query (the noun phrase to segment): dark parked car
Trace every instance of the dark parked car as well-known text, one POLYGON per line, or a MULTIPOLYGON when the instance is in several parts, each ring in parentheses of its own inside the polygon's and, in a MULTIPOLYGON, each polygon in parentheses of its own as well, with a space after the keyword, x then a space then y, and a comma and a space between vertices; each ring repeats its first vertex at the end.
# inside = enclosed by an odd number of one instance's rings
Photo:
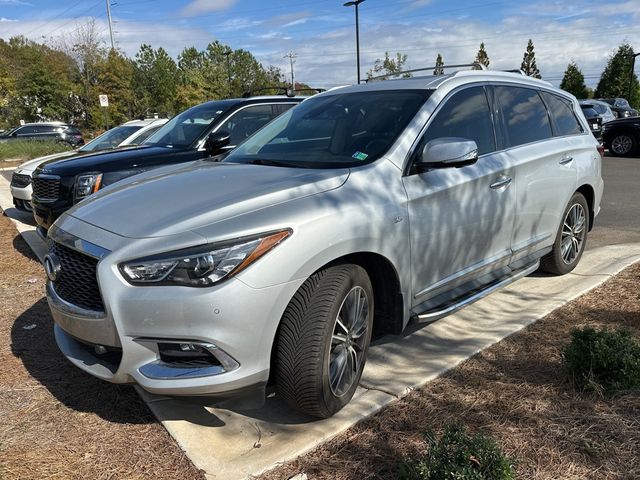
POLYGON ((640 117, 631 117, 627 118, 621 118, 607 123, 603 128, 603 141, 604 147, 608 149, 610 153, 616 156, 632 156, 638 153, 638 146, 640 143, 640 117))
POLYGON ((638 116, 638 111, 630 106, 627 100, 623 98, 610 98, 606 99, 597 99, 599 100, 608 103, 613 111, 617 116, 617 118, 622 118, 633 117, 638 116))
POLYGON ((84 144, 82 134, 78 128, 74 126, 60 122, 42 122, 40 123, 29 123, 14 128, 0 134, 0 142, 14 141, 18 140, 37 141, 55 141, 67 143, 74 147, 80 146, 84 144))
POLYGON ((596 139, 600 140, 602 133, 602 124, 603 126, 602 118, 595 109, 593 105, 589 103, 582 103, 581 101, 580 106, 582 111, 586 119, 590 129, 592 133, 596 138, 596 139))
POLYGON ((303 97, 290 97, 273 96, 233 99, 207 102, 189 109, 174 117, 140 147, 122 148, 43 163, 34 171, 32 202, 34 216, 38 224, 46 229, 65 211, 76 203, 102 188, 130 176, 158 167, 197 160, 226 153, 270 121, 303 100, 303 97))

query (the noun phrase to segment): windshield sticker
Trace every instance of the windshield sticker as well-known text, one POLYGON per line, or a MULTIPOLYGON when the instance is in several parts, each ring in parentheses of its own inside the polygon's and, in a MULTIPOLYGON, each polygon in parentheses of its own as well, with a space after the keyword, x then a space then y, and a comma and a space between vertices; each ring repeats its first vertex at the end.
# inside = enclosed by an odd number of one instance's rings
POLYGON ((368 154, 358 151, 352 155, 352 158, 363 161, 364 159, 365 161, 368 156, 368 154))

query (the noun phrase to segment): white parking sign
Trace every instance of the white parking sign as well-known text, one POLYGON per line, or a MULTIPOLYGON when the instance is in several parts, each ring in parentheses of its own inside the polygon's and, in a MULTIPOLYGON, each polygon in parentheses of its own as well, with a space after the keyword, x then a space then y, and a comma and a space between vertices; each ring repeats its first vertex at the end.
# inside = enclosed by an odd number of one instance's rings
POLYGON ((99 100, 101 108, 102 107, 108 107, 109 105, 108 100, 108 96, 106 95, 99 95, 99 100))

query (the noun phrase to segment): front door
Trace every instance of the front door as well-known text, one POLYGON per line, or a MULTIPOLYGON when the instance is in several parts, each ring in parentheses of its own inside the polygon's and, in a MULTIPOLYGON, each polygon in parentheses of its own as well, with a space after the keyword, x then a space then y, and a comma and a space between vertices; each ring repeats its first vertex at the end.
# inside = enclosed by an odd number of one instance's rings
POLYGON ((445 292, 470 282, 506 273, 511 253, 510 244, 515 211, 515 190, 513 186, 514 172, 504 152, 497 152, 492 110, 484 86, 472 86, 456 91, 448 97, 434 114, 414 152, 414 158, 428 141, 444 137, 459 137, 475 141, 478 146, 479 160, 473 165, 457 168, 437 169, 405 176, 403 180, 408 198, 412 271, 412 306, 421 305, 426 307, 431 299, 436 299, 445 292))

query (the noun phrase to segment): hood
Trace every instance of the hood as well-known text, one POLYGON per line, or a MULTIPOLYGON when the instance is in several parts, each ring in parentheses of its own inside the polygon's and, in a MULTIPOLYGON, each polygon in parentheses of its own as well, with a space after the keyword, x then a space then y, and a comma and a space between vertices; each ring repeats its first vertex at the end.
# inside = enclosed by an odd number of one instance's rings
POLYGON ((640 126, 640 117, 636 116, 632 116, 630 117, 618 118, 607 122, 607 127, 611 127, 619 124, 622 125, 630 125, 635 124, 639 126, 640 126))
POLYGON ((70 150, 72 151, 67 151, 36 158, 23 163, 16 169, 17 173, 28 173, 32 172, 41 164, 45 162, 51 161, 78 155, 76 150, 70 150))
POLYGON ((178 150, 164 147, 146 146, 127 146, 109 150, 103 150, 95 152, 78 152, 74 155, 60 160, 53 159, 43 163, 40 167, 42 173, 58 175, 62 176, 69 175, 75 175, 82 172, 100 171, 103 170, 108 171, 116 169, 125 169, 137 166, 137 162, 148 162, 158 158, 175 155, 178 150))
POLYGON ((68 211, 69 215, 98 227, 119 235, 132 238, 142 238, 172 235, 192 230, 267 207, 338 188, 346 181, 349 175, 349 169, 305 169, 199 161, 149 172, 132 177, 129 181, 120 182, 90 197, 68 211))

